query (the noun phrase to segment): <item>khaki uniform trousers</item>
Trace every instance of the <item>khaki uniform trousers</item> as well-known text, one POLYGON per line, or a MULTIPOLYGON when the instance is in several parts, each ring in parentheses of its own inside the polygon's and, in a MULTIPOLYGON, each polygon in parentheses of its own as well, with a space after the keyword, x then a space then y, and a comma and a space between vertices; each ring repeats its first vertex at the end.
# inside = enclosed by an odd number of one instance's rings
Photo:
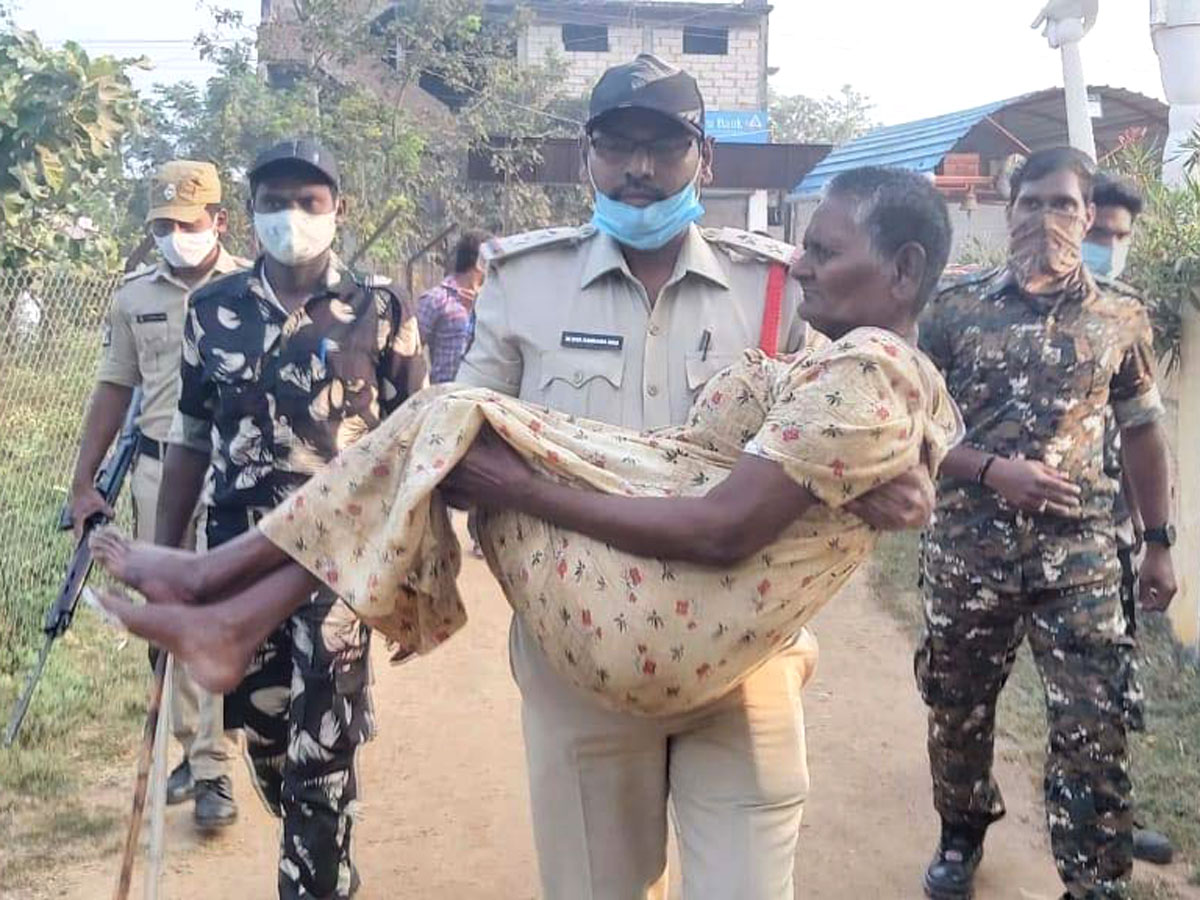
POLYGON ((515 618, 509 635, 513 674, 523 696, 522 721, 527 757, 536 848, 545 900, 663 900, 667 891, 667 805, 670 797, 679 842, 684 900, 792 900, 795 852, 808 785, 801 691, 816 666, 817 644, 810 632, 762 666, 735 690, 705 707, 677 716, 648 718, 606 710, 555 674, 532 634, 515 618))
MULTIPOLYGON (((230 762, 236 746, 234 735, 224 732, 223 696, 210 694, 198 687, 184 668, 172 661, 171 721, 173 734, 182 746, 195 780, 210 780, 228 774, 230 762)), ((161 461, 140 453, 136 456, 131 483, 135 520, 135 538, 142 541, 154 542, 157 503, 162 469, 161 461)), ((185 540, 185 548, 193 548, 197 539, 194 521, 185 540)))

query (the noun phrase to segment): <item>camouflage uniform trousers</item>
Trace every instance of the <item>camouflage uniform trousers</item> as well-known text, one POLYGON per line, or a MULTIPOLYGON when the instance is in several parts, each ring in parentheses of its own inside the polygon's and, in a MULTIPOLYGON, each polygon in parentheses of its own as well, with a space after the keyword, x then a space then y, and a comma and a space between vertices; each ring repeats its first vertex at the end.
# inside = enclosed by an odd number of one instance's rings
MULTIPOLYGON (((374 719, 369 692, 369 629, 335 596, 323 588, 314 595, 259 647, 241 684, 225 699, 226 728, 242 728, 257 790, 272 814, 283 820, 277 891, 281 900, 320 898, 348 899, 358 883, 351 856, 351 835, 358 794, 356 755, 359 746, 374 736, 374 719)), ((210 512, 208 534, 211 547, 229 540, 261 517, 258 511, 210 512)))
MULTIPOLYGON (((1138 562, 1132 547, 1122 546, 1119 540, 1117 553, 1121 569, 1121 603, 1128 636, 1136 641, 1137 623, 1137 608, 1136 594, 1138 579, 1138 562)), ((1136 656, 1132 663, 1127 693, 1126 712, 1126 725, 1129 731, 1140 732, 1145 731, 1145 700, 1138 673, 1136 656)))
POLYGON ((964 566, 926 567, 924 608, 925 632, 914 662, 918 684, 928 708, 928 743, 935 807, 946 823, 983 829, 1006 814, 1004 804, 992 771, 996 703, 1023 639, 1027 636, 1045 689, 1049 730, 1044 776, 1045 808, 1057 869, 1072 898, 1122 898, 1132 865, 1131 788, 1127 763, 1127 722, 1134 689, 1132 639, 1126 634, 1119 582, 1020 593, 991 589, 964 566))

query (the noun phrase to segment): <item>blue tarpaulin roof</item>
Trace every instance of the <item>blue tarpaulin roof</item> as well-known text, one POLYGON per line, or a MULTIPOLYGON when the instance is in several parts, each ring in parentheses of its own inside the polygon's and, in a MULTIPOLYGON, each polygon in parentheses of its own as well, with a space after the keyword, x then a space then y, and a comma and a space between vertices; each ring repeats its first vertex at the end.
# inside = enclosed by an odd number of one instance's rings
POLYGON ((795 188, 792 196, 818 195, 825 184, 841 172, 867 165, 890 166, 931 173, 942 160, 969 131, 988 116, 1028 95, 991 103, 971 109, 897 125, 878 128, 835 149, 807 174, 795 188))

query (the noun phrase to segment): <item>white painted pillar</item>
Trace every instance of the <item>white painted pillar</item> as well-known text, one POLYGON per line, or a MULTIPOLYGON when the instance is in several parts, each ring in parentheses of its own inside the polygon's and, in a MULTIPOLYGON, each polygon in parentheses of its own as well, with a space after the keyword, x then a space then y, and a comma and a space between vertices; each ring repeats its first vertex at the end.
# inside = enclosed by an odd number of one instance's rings
POLYGON ((1068 122, 1068 139, 1071 146, 1089 155, 1092 159, 1096 159, 1096 151, 1091 116, 1083 70, 1079 40, 1071 40, 1062 44, 1061 49, 1065 96, 1068 122))
POLYGON ((767 190, 756 190, 749 195, 747 205, 747 231, 766 231, 768 227, 768 217, 769 199, 767 190))
POLYGON ((1069 145, 1096 159, 1096 149, 1079 44, 1095 22, 1098 0, 1049 0, 1031 27, 1045 27, 1044 34, 1051 47, 1061 50, 1065 100, 1068 123, 1069 145))
MULTIPOLYGON (((1181 590, 1169 612, 1177 635, 1188 646, 1200 647, 1200 398, 1200 313, 1186 304, 1183 313, 1182 362, 1178 375, 1179 414, 1177 436, 1177 524, 1180 541, 1174 554, 1181 590)), ((1164 154, 1163 181, 1169 185, 1181 185, 1187 177, 1178 147, 1200 122, 1200 0, 1151 0, 1151 35, 1159 60, 1165 94, 1170 105, 1170 131, 1164 154)))

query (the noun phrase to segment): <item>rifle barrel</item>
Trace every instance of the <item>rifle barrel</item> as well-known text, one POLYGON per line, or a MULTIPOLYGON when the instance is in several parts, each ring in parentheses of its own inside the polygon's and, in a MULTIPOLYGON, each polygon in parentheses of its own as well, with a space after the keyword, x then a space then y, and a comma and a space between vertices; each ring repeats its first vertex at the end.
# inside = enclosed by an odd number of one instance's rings
POLYGON ((31 702, 35 690, 39 682, 54 640, 54 635, 47 635, 36 664, 29 676, 5 732, 4 743, 5 748, 12 747, 31 702))
MULTIPOLYGON (((65 577, 54 601, 47 610, 43 626, 46 639, 35 667, 28 679, 4 735, 4 747, 10 747, 15 740, 45 666, 54 641, 68 629, 72 621, 81 591, 92 567, 92 555, 88 543, 91 531, 106 521, 103 516, 97 515, 87 523, 70 559, 65 577)), ((108 504, 115 506, 118 495, 135 457, 139 432, 136 423, 141 403, 141 388, 136 388, 130 404, 118 441, 103 465, 96 481, 96 486, 108 504)), ((64 511, 59 523, 59 528, 70 527, 70 514, 64 511)))

